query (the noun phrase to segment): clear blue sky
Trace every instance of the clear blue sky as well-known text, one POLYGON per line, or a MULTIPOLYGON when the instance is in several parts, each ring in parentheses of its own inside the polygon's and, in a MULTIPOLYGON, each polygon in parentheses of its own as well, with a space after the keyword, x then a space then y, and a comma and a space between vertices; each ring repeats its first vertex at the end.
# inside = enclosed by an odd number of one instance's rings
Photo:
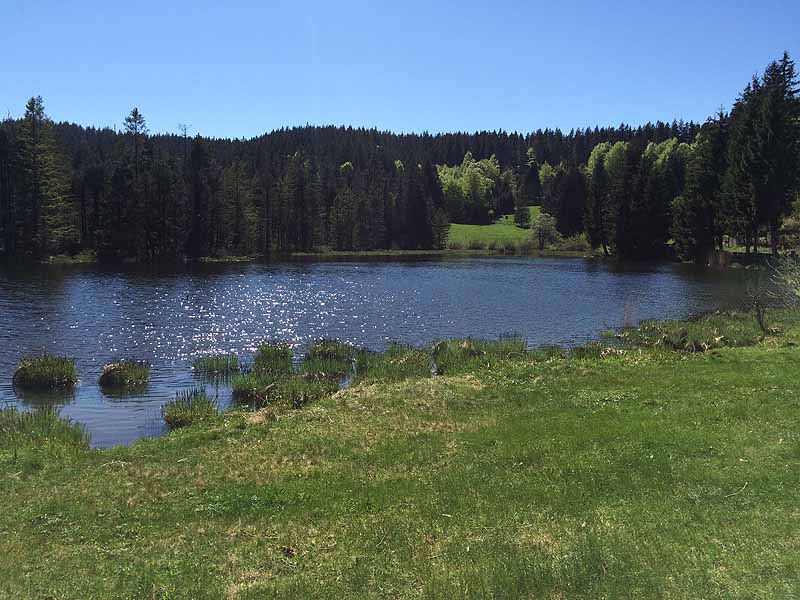
POLYGON ((152 131, 176 131, 178 123, 192 124, 190 132, 219 137, 248 137, 281 127, 308 123, 365 126, 406 132, 499 129, 525 131, 548 127, 570 128, 684 118, 702 121, 721 105, 728 108, 750 76, 786 49, 800 61, 800 1, 661 1, 571 2, 567 0, 471 1, 458 2, 357 0, 332 2, 307 0, 186 2, 175 0, 153 2, 1 0, 0 111, 19 117, 29 96, 40 93, 52 118, 102 126, 120 124, 134 104, 142 110, 152 131))

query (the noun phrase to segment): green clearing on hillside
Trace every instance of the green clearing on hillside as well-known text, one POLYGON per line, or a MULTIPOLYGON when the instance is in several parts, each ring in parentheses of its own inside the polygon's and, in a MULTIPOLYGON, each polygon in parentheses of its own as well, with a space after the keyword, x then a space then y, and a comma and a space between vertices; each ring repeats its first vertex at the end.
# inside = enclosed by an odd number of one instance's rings
POLYGON ((571 352, 554 349, 527 351, 513 338, 494 343, 452 339, 428 351, 446 362, 445 376, 432 377, 425 369, 403 368, 416 354, 398 347, 367 369, 393 374, 389 382, 373 377, 299 410, 234 411, 128 448, 89 451, 76 446, 33 443, 39 436, 18 436, 18 448, 0 443, 0 553, 0 597, 19 598, 500 598, 791 598, 800 595, 800 512, 796 509, 800 477, 800 320, 796 313, 775 313, 769 321, 783 333, 765 338, 748 315, 718 315, 690 323, 647 324, 645 330, 571 352), (668 349, 684 338, 692 343, 692 352, 668 349))
MULTIPOLYGON (((470 242, 476 242, 487 246, 491 243, 502 244, 508 241, 518 243, 530 239, 532 232, 528 229, 522 229, 514 224, 513 215, 505 215, 490 225, 473 225, 452 223, 450 227, 448 239, 448 244, 458 244, 465 248, 469 246, 470 242)), ((531 222, 537 220, 540 213, 540 206, 530 206, 531 222)))

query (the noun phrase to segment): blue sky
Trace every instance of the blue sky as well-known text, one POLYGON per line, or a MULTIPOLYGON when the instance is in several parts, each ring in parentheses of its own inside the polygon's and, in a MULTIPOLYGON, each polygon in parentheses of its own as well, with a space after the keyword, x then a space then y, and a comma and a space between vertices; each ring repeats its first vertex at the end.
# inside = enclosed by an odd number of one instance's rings
POLYGON ((179 123, 191 124, 190 132, 219 137, 250 137, 276 128, 311 123, 375 127, 397 131, 470 131, 494 128, 527 132, 542 127, 570 128, 684 118, 702 121, 720 106, 729 107, 750 76, 786 50, 800 60, 800 1, 632 2, 509 1, 461 2, 359 0, 332 2, 307 0, 226 2, 144 1, 140 2, 3 0, 0 4, 0 54, 5 58, 0 73, 0 111, 19 117, 29 96, 41 93, 48 113, 55 119, 102 126, 118 126, 134 104, 142 110, 152 131, 176 131, 179 123))

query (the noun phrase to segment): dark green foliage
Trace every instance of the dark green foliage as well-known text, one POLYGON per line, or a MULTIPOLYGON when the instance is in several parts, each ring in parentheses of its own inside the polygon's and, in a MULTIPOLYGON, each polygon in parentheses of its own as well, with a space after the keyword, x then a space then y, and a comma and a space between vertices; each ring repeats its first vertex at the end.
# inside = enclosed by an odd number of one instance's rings
POLYGON ((22 359, 15 372, 13 378, 14 385, 22 389, 67 389, 73 387, 78 381, 74 360, 47 354, 22 359))
POLYGON ((51 443, 69 446, 78 449, 88 449, 90 437, 82 425, 61 417, 54 408, 45 408, 29 412, 21 412, 13 408, 0 409, 0 449, 9 449, 13 450, 27 446, 39 446, 51 443))
POLYGON ((106 365, 99 379, 99 385, 104 388, 115 389, 140 387, 148 384, 150 373, 150 365, 144 361, 125 360, 106 365))
POLYGON ((218 408, 215 399, 209 397, 203 389, 193 389, 181 391, 177 393, 175 398, 162 406, 162 416, 169 429, 175 429, 189 426, 196 423, 208 422, 218 417, 218 408))

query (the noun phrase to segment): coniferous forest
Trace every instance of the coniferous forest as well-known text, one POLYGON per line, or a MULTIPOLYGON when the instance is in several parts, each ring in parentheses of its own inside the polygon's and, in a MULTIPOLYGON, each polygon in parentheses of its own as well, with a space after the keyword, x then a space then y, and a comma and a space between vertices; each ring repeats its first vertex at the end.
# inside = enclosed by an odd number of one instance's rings
POLYGON ((676 122, 563 131, 547 129, 524 135, 505 131, 441 134, 397 134, 371 129, 309 126, 278 130, 252 139, 210 139, 186 134, 150 134, 143 111, 133 107, 121 131, 52 122, 40 96, 29 99, 23 117, 0 122, 0 252, 4 257, 37 259, 63 254, 94 253, 100 261, 160 261, 321 250, 445 249, 449 223, 489 224, 500 215, 515 213, 522 225, 528 224, 526 206, 541 205, 563 236, 583 235, 598 252, 627 259, 674 258, 703 261, 732 238, 749 254, 766 238, 774 255, 781 249, 781 225, 792 209, 800 181, 800 98, 795 63, 785 54, 747 84, 729 112, 719 111, 704 123, 676 122))

